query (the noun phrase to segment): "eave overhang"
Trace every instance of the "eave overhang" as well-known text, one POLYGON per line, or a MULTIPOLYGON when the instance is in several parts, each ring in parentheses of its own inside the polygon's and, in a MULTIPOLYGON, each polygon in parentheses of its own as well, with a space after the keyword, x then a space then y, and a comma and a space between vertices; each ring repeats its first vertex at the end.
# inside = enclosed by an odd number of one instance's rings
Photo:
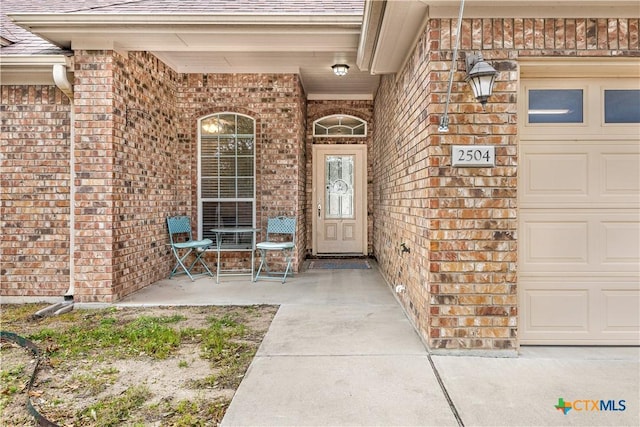
MULTIPOLYGON (((390 74, 400 71, 413 50, 429 19, 437 18, 457 19, 461 0, 420 0, 404 1, 382 0, 365 0, 364 19, 358 53, 358 66, 364 70, 368 70, 373 74, 390 74)), ((640 4, 636 1, 597 0, 565 0, 561 2, 555 0, 517 1, 505 0, 501 1, 475 0, 466 0, 463 18, 545 18, 549 17, 560 18, 636 18, 640 16, 640 4)))
POLYGON ((73 50, 111 50, 124 54, 130 51, 149 51, 179 73, 288 73, 299 74, 307 96, 319 99, 330 97, 346 97, 350 99, 372 99, 378 85, 378 77, 359 70, 355 65, 362 24, 362 13, 317 15, 303 14, 165 14, 65 13, 13 13, 8 15, 16 24, 61 48, 73 50), (352 66, 348 76, 339 79, 330 71, 334 63, 346 63, 352 66))
POLYGON ((145 14, 41 13, 14 13, 9 16, 16 24, 62 48, 75 50, 80 49, 108 49, 160 51, 209 51, 250 51, 268 46, 278 50, 297 51, 302 48, 325 51, 341 47, 353 50, 353 39, 360 37, 361 15, 310 15, 204 14, 145 14))

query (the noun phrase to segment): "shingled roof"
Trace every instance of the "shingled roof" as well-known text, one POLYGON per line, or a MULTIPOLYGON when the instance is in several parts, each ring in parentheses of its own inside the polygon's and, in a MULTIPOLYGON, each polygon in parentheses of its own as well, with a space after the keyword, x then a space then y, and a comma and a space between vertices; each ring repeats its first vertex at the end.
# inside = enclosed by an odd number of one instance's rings
POLYGON ((253 15, 346 15, 363 16, 364 0, 123 0, 49 0, 45 2, 40 0, 2 0, 1 29, 2 44, 0 55, 57 54, 70 53, 14 24, 8 16, 13 13, 110 14, 167 14, 178 13, 182 14, 253 15))

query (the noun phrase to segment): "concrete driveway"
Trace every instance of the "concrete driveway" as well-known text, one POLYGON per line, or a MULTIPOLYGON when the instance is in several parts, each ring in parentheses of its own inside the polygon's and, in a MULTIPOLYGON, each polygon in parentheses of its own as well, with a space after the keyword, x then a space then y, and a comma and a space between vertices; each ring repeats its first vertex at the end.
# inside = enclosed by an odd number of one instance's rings
POLYGON ((640 426, 640 349, 636 347, 621 348, 591 347, 523 347, 518 358, 503 358, 430 355, 373 262, 373 268, 365 270, 309 270, 290 279, 285 283, 261 281, 252 284, 247 278, 224 278, 219 285, 207 277, 192 281, 182 279, 164 280, 125 299, 120 305, 213 305, 278 304, 280 308, 228 410, 222 424, 228 426, 541 426, 575 425, 580 426, 640 426), (572 405, 568 411, 558 410, 559 402, 572 405))

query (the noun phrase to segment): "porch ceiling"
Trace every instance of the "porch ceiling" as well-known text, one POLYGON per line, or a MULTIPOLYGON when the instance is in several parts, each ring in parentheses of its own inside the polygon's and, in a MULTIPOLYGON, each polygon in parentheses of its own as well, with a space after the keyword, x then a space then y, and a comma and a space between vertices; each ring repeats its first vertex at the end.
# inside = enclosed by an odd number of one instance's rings
MULTIPOLYGON (((279 13, 279 9, 257 10, 258 3, 243 2, 234 12, 208 12, 211 2, 189 2, 204 7, 198 10, 184 6, 190 13, 182 12, 181 3, 176 1, 161 4, 173 4, 173 10, 162 9, 160 2, 145 0, 119 3, 64 13, 20 12, 8 13, 13 23, 46 40, 63 49, 111 49, 121 52, 140 50, 150 51, 178 72, 209 73, 296 73, 300 75, 308 99, 373 99, 379 83, 379 74, 395 73, 401 70, 429 18, 456 18, 461 0, 414 0, 410 1, 364 0, 364 11, 352 8, 354 1, 336 0, 331 4, 336 8, 332 13, 318 13, 319 10, 305 9, 306 5, 315 7, 326 2, 297 1, 295 12, 279 13), (332 73, 331 64, 346 63, 351 68, 345 77, 337 77, 332 73), (157 8, 143 13, 151 4, 157 8)), ((536 0, 535 5, 529 0, 466 0, 464 18, 533 17, 638 17, 638 1, 602 0, 536 0)), ((26 77, 3 59, 0 68, 4 81, 18 82, 26 77)), ((13 46, 3 47, 1 52, 22 54, 45 53, 44 47, 28 52, 13 51, 13 46)), ((21 59, 20 67, 29 62, 21 59)))
POLYGON ((356 59, 362 21, 362 15, 311 16, 307 15, 238 15, 166 14, 149 16, 136 14, 43 14, 20 13, 9 15, 17 24, 62 48, 71 49, 111 49, 121 52, 143 50, 151 52, 176 71, 187 73, 299 73, 308 99, 373 99, 380 78, 356 67, 356 59), (344 78, 333 75, 331 65, 344 62, 350 66, 349 73, 344 78))

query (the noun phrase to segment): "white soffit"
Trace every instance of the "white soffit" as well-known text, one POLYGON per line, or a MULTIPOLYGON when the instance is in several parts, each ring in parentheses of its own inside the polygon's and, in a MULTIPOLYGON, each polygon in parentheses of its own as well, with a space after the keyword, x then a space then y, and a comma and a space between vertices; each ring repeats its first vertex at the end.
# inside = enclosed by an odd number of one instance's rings
MULTIPOLYGON (((379 0, 366 0, 363 25, 358 54, 358 64, 361 69, 380 74, 395 73, 399 71, 421 35, 425 24, 429 18, 458 18, 461 0, 413 0, 409 1, 379 0)), ((507 18, 511 17, 530 18, 552 17, 559 18, 587 18, 591 17, 606 18, 640 17, 640 1, 598 0, 537 0, 533 1, 491 0, 466 0, 463 18, 507 18)))
MULTIPOLYGON (((428 7, 421 1, 387 1, 382 15, 376 42, 369 69, 374 74, 385 74, 394 73, 398 71, 421 34, 427 17, 428 7)), ((370 31, 376 29, 373 23, 370 31)), ((362 52, 361 57, 369 56, 362 52)))
POLYGON ((333 15, 257 14, 204 15, 200 14, 164 15, 118 14, 43 14, 21 13, 9 15, 17 24, 61 47, 76 49, 112 49, 126 55, 126 51, 149 51, 176 71, 182 73, 293 73, 300 74, 306 93, 322 97, 355 97, 359 99, 371 99, 377 88, 379 79, 365 71, 360 71, 355 63, 362 22, 362 14, 333 15), (340 78, 333 74, 331 66, 336 63, 347 63, 351 67, 348 75, 340 78))

